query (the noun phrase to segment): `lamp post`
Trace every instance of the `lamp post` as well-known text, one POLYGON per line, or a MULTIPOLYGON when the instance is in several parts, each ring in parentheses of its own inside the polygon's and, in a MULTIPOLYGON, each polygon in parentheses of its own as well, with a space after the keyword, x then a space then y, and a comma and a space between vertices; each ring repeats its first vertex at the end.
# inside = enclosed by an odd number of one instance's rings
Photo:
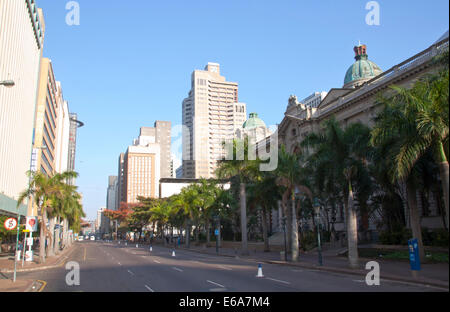
POLYGON ((286 229, 286 216, 284 216, 282 217, 282 221, 284 236, 284 252, 285 260, 287 263, 287 246, 286 229))
POLYGON ((217 215, 213 218, 216 224, 215 234, 216 240, 216 251, 217 255, 219 253, 219 249, 220 233, 220 217, 221 216, 217 215))
POLYGON ((316 197, 314 200, 314 210, 316 218, 317 230, 318 248, 318 255, 319 265, 321 266, 323 265, 322 258, 321 242, 320 233, 320 204, 318 199, 316 197))

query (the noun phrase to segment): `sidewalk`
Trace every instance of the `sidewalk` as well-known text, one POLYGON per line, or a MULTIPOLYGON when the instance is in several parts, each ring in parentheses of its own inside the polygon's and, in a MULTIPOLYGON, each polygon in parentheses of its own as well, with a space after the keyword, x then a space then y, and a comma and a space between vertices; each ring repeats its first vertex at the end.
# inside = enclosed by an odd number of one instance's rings
MULTIPOLYGON (((46 258, 45 263, 39 263, 39 253, 35 252, 33 256, 33 261, 31 262, 24 261, 24 265, 22 267, 22 259, 19 261, 17 261, 17 267, 16 272, 23 272, 41 270, 55 267, 59 266, 64 263, 64 261, 67 257, 68 253, 72 251, 74 247, 74 243, 72 245, 61 252, 55 256, 46 258)), ((15 258, 11 257, 0 259, 0 273, 14 273, 14 259, 15 258)))
MULTIPOLYGON (((282 259, 279 251, 263 252, 249 245, 249 255, 242 255, 240 249, 232 248, 220 248, 218 255, 230 257, 237 257, 257 262, 292 266, 316 270, 347 274, 351 274, 360 276, 364 278, 369 271, 365 269, 366 263, 370 261, 377 261, 380 266, 380 273, 381 279, 405 282, 444 288, 449 288, 449 263, 422 264, 422 269, 416 278, 413 277, 410 268, 409 262, 405 261, 386 260, 378 258, 369 259, 360 257, 360 265, 359 269, 350 269, 348 265, 348 261, 346 257, 336 255, 343 249, 331 249, 322 252, 322 260, 323 266, 319 266, 317 251, 301 252, 299 256, 299 261, 295 263, 291 262, 288 255, 288 263, 282 259)), ((195 246, 192 242, 189 250, 183 246, 178 249, 188 250, 200 253, 217 255, 215 247, 195 246)), ((166 248, 172 248, 169 244, 166 248)), ((277 245, 274 249, 279 249, 277 245)))
POLYGON ((3 292, 28 292, 32 289, 34 282, 33 280, 24 280, 16 279, 16 280, 15 284, 11 279, 1 279, 0 277, 0 293, 3 292))

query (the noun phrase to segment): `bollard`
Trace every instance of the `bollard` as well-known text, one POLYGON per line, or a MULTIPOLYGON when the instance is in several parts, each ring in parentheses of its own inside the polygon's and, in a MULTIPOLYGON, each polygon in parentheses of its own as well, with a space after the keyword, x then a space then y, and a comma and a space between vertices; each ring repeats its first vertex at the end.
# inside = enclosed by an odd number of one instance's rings
POLYGON ((172 253, 172 257, 175 257, 175 250, 173 250, 172 253))
POLYGON ((258 265, 258 273, 256 277, 264 277, 262 270, 262 265, 260 262, 258 265))

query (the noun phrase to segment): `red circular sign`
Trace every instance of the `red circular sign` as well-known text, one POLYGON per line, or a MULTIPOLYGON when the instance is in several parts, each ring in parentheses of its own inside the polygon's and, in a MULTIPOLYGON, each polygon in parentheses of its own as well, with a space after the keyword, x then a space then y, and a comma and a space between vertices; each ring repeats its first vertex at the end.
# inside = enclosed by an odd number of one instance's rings
POLYGON ((14 218, 8 218, 4 223, 4 227, 8 230, 14 230, 17 226, 17 220, 14 218))
POLYGON ((28 223, 29 223, 30 226, 34 226, 36 222, 35 219, 30 219, 28 223))

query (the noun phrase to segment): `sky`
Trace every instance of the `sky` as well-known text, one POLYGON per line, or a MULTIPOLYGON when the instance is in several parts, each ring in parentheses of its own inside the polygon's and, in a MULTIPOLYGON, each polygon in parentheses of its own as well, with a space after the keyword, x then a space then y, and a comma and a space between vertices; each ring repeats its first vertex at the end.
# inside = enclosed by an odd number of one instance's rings
POLYGON ((79 0, 80 24, 69 26, 65 17, 73 11, 66 9, 67 0, 37 0, 37 5, 43 9, 46 27, 44 55, 52 60, 56 79, 62 83, 64 97, 69 103, 69 111, 76 113, 85 126, 78 131, 75 169, 80 175, 77 183, 83 196, 83 204, 88 220, 95 220, 98 208, 106 206, 106 193, 109 175, 117 175, 118 158, 139 134, 139 127, 154 125, 155 120, 171 120, 172 126, 181 125, 182 101, 188 95, 192 70, 203 69, 209 61, 221 64, 221 73, 227 80, 239 83, 239 101, 247 104, 247 113, 255 112, 270 126, 281 122, 291 93, 301 100, 314 92, 342 87, 346 70, 354 61, 353 47, 360 42, 367 45, 369 59, 386 70, 429 47, 449 28, 449 4, 447 0, 418 1, 408 0, 379 0, 379 25, 368 25, 365 17, 373 12, 373 7, 366 9, 368 1, 354 0, 341 1, 329 0, 282 0, 278 1, 230 0, 225 1, 203 0, 160 1, 146 0, 79 0))

